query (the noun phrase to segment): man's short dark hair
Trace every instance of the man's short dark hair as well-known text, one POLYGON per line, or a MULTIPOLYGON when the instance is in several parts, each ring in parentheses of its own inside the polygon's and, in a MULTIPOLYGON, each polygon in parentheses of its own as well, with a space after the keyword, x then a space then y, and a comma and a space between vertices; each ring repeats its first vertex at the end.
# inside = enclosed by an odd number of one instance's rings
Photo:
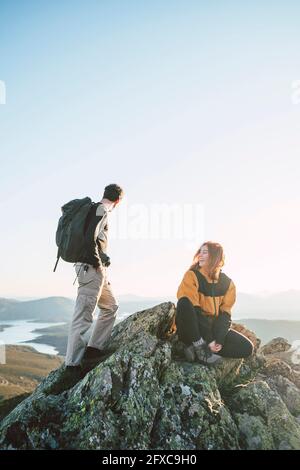
POLYGON ((114 202, 123 196, 123 190, 119 185, 115 184, 111 184, 107 186, 106 186, 104 191, 103 198, 105 198, 113 202, 114 202))

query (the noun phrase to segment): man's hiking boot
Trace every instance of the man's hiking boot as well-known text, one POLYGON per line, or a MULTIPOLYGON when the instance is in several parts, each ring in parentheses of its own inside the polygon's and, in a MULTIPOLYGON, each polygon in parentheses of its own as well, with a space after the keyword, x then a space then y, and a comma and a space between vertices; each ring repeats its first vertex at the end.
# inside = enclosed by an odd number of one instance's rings
POLYGON ((96 348, 88 346, 86 349, 82 358, 82 360, 93 359, 100 357, 102 357, 103 353, 103 350, 96 348))
POLYGON ((193 344, 189 345, 191 346, 185 346, 184 351, 184 355, 187 361, 190 362, 194 362, 196 357, 195 354, 195 352, 193 344))
POLYGON ((108 348, 102 349, 95 348, 91 347, 88 346, 86 349, 84 354, 82 358, 82 361, 87 361, 91 360, 102 359, 101 360, 109 356, 115 352, 115 349, 108 348))
POLYGON ((87 347, 83 357, 82 360, 81 364, 84 374, 85 374, 92 369, 102 362, 115 352, 115 350, 111 349, 99 349, 91 347, 87 347))
POLYGON ((206 343, 205 343, 198 346, 194 347, 196 357, 196 361, 202 364, 207 365, 211 365, 213 366, 219 364, 223 361, 222 357, 212 352, 209 347, 206 343))
POLYGON ((50 394, 57 395, 71 388, 83 378, 83 371, 81 365, 76 366, 66 366, 64 370, 61 373, 57 381, 52 384, 49 388, 45 390, 45 394, 50 394))

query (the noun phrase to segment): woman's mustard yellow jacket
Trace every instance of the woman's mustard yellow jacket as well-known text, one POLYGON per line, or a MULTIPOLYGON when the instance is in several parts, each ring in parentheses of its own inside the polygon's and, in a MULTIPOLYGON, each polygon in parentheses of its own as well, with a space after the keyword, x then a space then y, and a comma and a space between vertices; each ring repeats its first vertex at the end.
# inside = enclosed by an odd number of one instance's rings
POLYGON ((236 300, 236 288, 232 280, 219 269, 217 278, 214 282, 210 277, 204 267, 201 268, 191 269, 186 272, 178 288, 177 294, 177 298, 187 297, 191 302, 194 307, 204 315, 212 326, 212 336, 210 339, 215 341, 220 344, 224 343, 225 337, 231 325, 231 314, 232 308, 236 300))

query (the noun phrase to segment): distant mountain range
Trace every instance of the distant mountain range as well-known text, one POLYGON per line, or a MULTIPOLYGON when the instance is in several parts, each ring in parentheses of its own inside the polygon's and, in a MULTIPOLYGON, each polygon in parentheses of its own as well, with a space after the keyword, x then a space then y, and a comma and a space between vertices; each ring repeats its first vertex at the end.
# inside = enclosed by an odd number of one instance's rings
POLYGON ((233 310, 233 314, 234 318, 252 318, 276 320, 289 320, 300 321, 300 290, 288 290, 290 291, 281 292, 265 295, 257 295, 241 293, 238 293, 236 303, 233 310))
MULTIPOLYGON (((300 321, 300 291, 296 290, 288 291, 265 295, 259 295, 240 293, 237 294, 237 300, 233 310, 233 320, 246 319, 287 320, 300 321)), ((74 308, 75 300, 64 297, 50 297, 46 298, 23 301, 11 299, 0 298, 0 320, 34 319, 43 322, 59 322, 64 321, 69 322, 72 316, 74 308)), ((118 298, 120 304, 119 315, 131 313, 151 307, 163 302, 168 301, 176 302, 176 296, 154 297, 144 297, 131 294, 121 295, 118 298)))
MULTIPOLYGON (((13 320, 35 320, 41 322, 68 322, 71 320, 74 309, 75 301, 76 300, 64 297, 50 297, 46 298, 38 299, 27 301, 21 301, 12 299, 0 298, 0 321, 13 320)), ((122 315, 149 308, 165 301, 169 301, 169 298, 151 298, 128 295, 120 296, 118 300, 120 304, 119 315, 122 315)))
POLYGON ((0 320, 12 320, 31 319, 43 322, 53 322, 70 321, 74 306, 74 301, 71 299, 63 297, 48 297, 50 298, 45 298, 27 301, 19 301, 10 299, 0 298, 0 320))
MULTIPOLYGON (((290 290, 287 291, 269 294, 247 294, 241 292, 237 293, 237 299, 233 309, 233 319, 239 319, 245 318, 252 319, 281 320, 287 320, 300 321, 300 290, 290 290)), ((156 298, 151 298, 141 297, 130 294, 122 296, 119 296, 120 306, 127 304, 128 308, 135 305, 138 310, 146 308, 148 304, 155 305, 167 301, 177 302, 176 295, 156 298)))
POLYGON ((266 344, 268 342, 272 339, 278 337, 282 337, 288 340, 291 344, 297 340, 300 342, 300 321, 276 320, 250 319, 242 319, 237 322, 242 324, 255 333, 257 337, 261 339, 262 344, 266 344))
MULTIPOLYGON (((237 301, 233 311, 233 320, 241 323, 256 333, 264 344, 273 338, 280 336, 285 338, 289 341, 300 340, 300 291, 289 291, 276 294, 262 295, 253 295, 242 293, 237 294, 237 301)), ((41 322, 65 322, 66 324, 37 331, 42 335, 31 342, 50 344, 57 348, 60 354, 65 354, 68 330, 68 324, 71 320, 74 309, 75 300, 63 297, 49 297, 27 301, 19 301, 12 299, 0 298, 0 321, 17 320, 33 320, 41 322)), ((176 304, 176 297, 159 297, 155 298, 138 296, 131 294, 118 296, 120 307, 117 318, 117 322, 121 321, 129 315, 138 311, 144 310, 166 301, 172 301, 176 304)))

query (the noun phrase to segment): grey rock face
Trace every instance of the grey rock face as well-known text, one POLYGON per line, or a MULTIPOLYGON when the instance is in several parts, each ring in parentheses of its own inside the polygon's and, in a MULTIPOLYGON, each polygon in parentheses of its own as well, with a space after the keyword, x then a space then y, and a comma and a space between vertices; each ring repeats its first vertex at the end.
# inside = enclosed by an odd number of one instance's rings
POLYGON ((32 395, 19 404, 0 424, 0 449, 234 449, 300 449, 300 426, 299 419, 300 407, 299 388, 289 377, 280 375, 281 368, 276 367, 273 375, 267 367, 267 356, 258 353, 247 359, 226 359, 219 365, 212 369, 200 364, 185 362, 182 345, 178 340, 174 327, 175 306, 170 301, 149 309, 135 313, 115 327, 109 345, 115 352, 89 372, 73 387, 55 396, 47 391, 57 381, 64 370, 64 366, 52 372, 37 388, 32 395))

